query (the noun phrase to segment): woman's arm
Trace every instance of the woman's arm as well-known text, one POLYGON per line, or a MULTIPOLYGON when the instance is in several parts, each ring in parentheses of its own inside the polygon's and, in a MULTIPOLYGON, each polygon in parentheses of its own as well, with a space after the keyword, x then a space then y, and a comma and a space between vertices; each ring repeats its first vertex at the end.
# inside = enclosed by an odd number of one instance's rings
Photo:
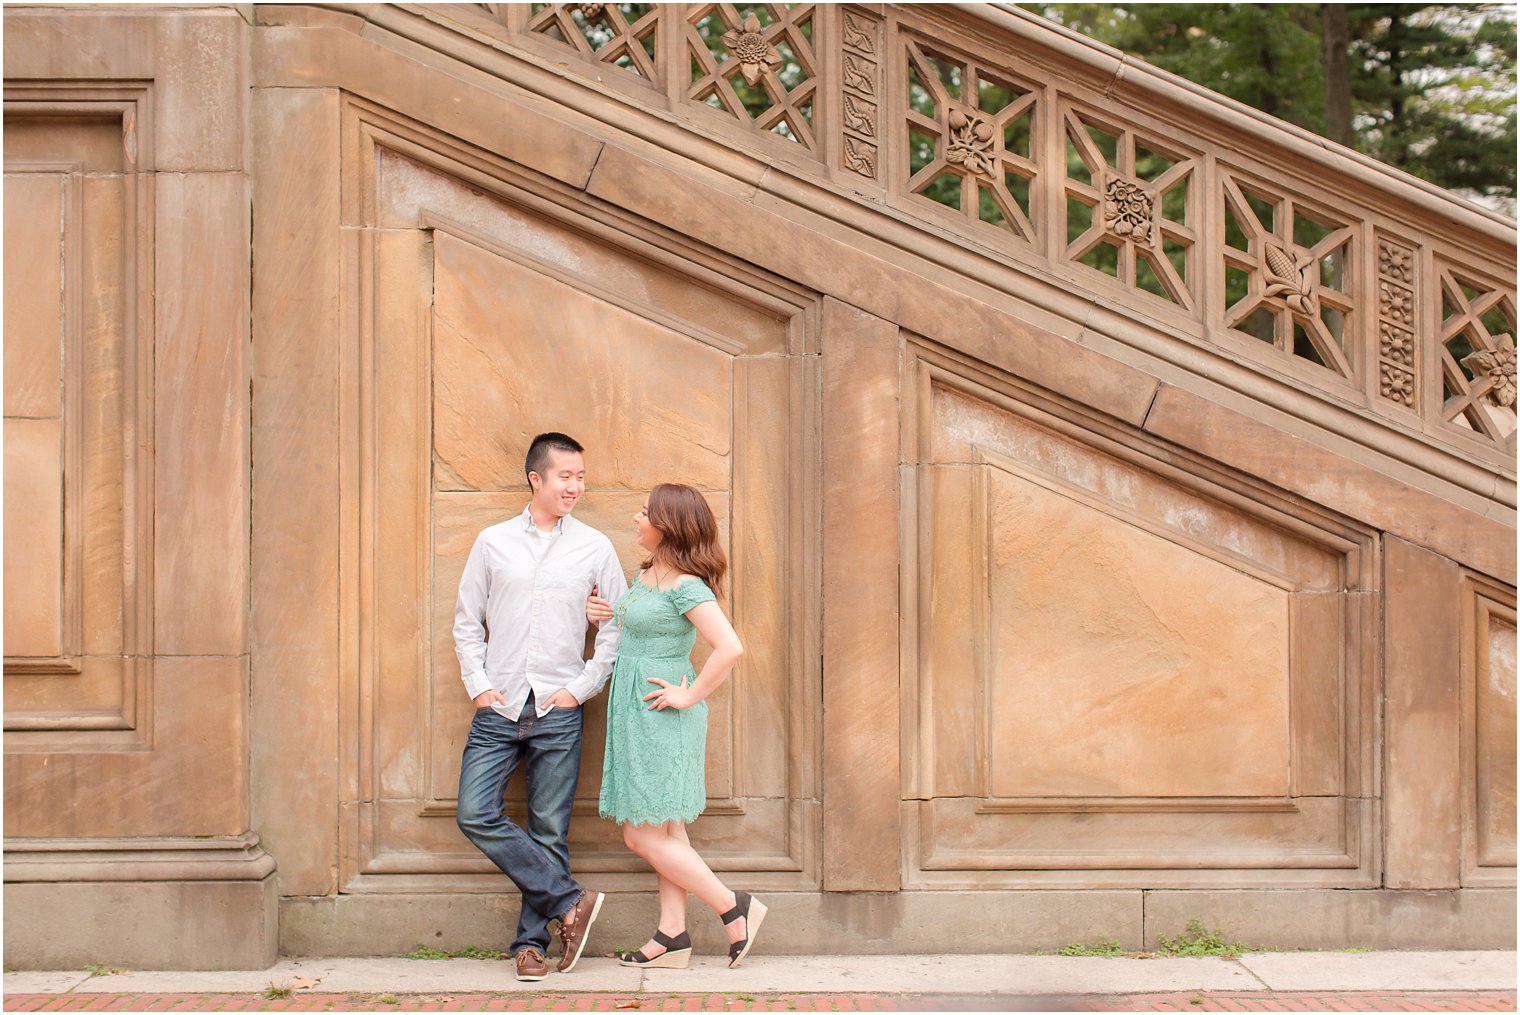
POLYGON ((681 709, 687 708, 703 700, 716 690, 727 678, 744 651, 742 644, 728 619, 716 602, 708 601, 695 606, 685 614, 713 649, 693 684, 683 688, 673 685, 659 678, 649 678, 650 682, 660 685, 659 689, 652 691, 644 696, 644 700, 652 701, 651 708, 657 710, 666 707, 681 709))

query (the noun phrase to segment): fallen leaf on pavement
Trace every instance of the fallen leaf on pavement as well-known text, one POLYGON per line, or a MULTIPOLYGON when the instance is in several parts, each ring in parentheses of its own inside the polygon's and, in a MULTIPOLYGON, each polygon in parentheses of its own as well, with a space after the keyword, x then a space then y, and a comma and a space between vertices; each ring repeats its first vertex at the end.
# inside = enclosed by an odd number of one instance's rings
POLYGON ((293 989, 307 989, 315 986, 320 982, 320 978, 313 979, 309 978, 296 978, 293 983, 293 989))

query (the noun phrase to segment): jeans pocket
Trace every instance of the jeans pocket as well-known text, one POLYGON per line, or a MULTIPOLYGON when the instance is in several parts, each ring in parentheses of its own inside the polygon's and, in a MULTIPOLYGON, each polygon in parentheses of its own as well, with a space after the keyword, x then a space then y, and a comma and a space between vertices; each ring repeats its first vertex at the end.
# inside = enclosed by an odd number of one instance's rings
POLYGON ((540 718, 540 722, 554 722, 566 725, 579 722, 582 715, 582 707, 578 706, 574 707, 556 706, 540 718))

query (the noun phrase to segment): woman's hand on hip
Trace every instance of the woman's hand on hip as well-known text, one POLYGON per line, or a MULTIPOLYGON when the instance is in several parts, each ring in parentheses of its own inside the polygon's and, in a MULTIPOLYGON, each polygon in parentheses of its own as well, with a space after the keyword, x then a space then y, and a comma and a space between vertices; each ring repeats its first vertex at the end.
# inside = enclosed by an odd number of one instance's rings
POLYGON ((659 685, 659 689, 644 695, 643 700, 653 702, 649 705, 650 710, 662 710, 669 708, 680 710, 686 709, 697 703, 698 699, 686 685, 678 686, 656 677, 650 677, 647 681, 659 685))

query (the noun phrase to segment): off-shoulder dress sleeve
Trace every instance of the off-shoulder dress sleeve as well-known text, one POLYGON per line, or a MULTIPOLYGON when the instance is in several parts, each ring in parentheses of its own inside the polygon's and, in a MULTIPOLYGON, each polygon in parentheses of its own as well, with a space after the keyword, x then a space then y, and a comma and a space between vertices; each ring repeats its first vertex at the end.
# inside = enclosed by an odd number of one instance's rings
POLYGON ((702 603, 715 601, 715 595, 705 582, 698 578, 693 577, 683 581, 672 590, 671 601, 676 611, 683 615, 702 603))

